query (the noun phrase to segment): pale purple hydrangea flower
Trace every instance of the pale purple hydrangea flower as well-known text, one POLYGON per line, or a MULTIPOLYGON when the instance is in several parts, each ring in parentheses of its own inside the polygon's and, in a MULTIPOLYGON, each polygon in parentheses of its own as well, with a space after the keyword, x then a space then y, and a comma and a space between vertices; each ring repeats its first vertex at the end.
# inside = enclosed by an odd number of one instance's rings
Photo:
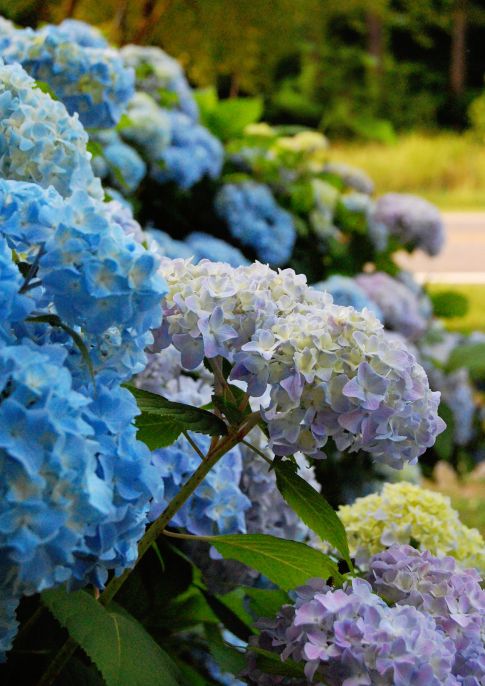
POLYGON ((388 228, 389 233, 412 248, 420 248, 431 256, 437 255, 444 245, 445 235, 444 225, 440 213, 436 207, 422 198, 409 194, 389 193, 378 198, 375 208, 374 217, 377 222, 382 223, 388 228))
POLYGON ((431 392, 425 372, 405 346, 386 336, 379 321, 370 313, 333 305, 330 295, 308 288, 305 277, 287 269, 276 272, 259 263, 235 269, 226 264, 203 261, 196 266, 186 260, 161 259, 161 272, 169 284, 170 293, 164 301, 164 325, 159 335, 162 346, 174 345, 180 351, 183 368, 193 369, 202 363, 203 358, 224 357, 234 366, 230 378, 246 383, 250 396, 261 396, 270 388, 270 401, 261 411, 269 429, 271 450, 278 455, 287 455, 299 451, 319 458, 328 438, 332 436, 339 450, 365 450, 377 460, 400 468, 406 461, 413 462, 432 444, 445 425, 436 413, 440 394, 431 392))
POLYGON ((419 299, 408 286, 395 279, 383 272, 376 272, 368 274, 361 274, 356 277, 356 282, 379 307, 384 318, 385 325, 412 340, 419 338, 426 331, 428 324, 428 317, 423 315, 422 306, 419 299))
MULTIPOLYGON (((323 683, 327 686, 444 686, 455 686, 459 683, 450 673, 454 657, 454 643, 437 626, 433 618, 410 606, 389 606, 373 590, 369 583, 361 579, 354 579, 341 589, 335 590, 316 579, 309 581, 307 586, 297 589, 294 606, 284 605, 274 621, 260 621, 261 634, 252 641, 253 645, 278 653, 283 662, 289 659, 303 665, 306 679, 287 683, 306 684, 323 683)), ((285 683, 277 678, 272 682, 256 668, 254 656, 249 659, 246 674, 250 683, 259 685, 285 683)))
POLYGON ((452 557, 438 558, 425 551, 421 552, 407 545, 396 545, 372 558, 367 577, 375 591, 397 606, 412 606, 432 617, 441 631, 454 642, 455 654, 452 671, 466 686, 479 686, 485 682, 485 594, 480 585, 480 576, 475 569, 460 569, 452 557))

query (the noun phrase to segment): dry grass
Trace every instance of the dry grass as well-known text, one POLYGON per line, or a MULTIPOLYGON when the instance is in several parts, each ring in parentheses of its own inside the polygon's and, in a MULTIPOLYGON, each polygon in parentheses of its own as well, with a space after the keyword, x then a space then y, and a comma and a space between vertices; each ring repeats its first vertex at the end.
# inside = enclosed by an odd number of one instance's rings
POLYGON ((391 191, 416 193, 424 196, 444 209, 485 209, 485 145, 470 135, 460 135, 451 133, 429 134, 411 133, 400 137, 395 144, 386 145, 375 143, 334 143, 331 148, 331 158, 362 168, 373 178, 378 194, 391 191))

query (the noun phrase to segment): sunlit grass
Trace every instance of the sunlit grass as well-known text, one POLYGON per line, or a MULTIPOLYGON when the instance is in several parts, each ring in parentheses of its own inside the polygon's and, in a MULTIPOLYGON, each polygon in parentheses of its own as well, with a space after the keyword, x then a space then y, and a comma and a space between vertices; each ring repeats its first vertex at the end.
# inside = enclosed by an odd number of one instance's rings
POLYGON ((467 299, 469 308, 467 314, 462 317, 455 317, 444 319, 446 328, 453 331, 460 331, 466 333, 473 331, 481 331, 485 332, 485 284, 481 285, 477 285, 461 284, 457 285, 449 284, 428 284, 427 289, 430 294, 435 294, 452 290, 464 295, 467 299))
POLYGON ((334 142, 330 148, 332 159, 349 163, 366 171, 373 178, 378 194, 392 191, 417 193, 434 202, 443 209, 485 209, 485 144, 470 135, 463 135, 450 133, 430 134, 411 133, 399 137, 396 143, 388 145, 376 143, 344 143, 334 142))

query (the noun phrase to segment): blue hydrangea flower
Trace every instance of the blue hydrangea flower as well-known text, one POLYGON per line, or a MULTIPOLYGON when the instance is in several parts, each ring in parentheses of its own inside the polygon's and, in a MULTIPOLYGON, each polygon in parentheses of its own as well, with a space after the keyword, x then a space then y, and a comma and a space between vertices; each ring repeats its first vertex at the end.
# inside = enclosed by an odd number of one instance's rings
POLYGON ((154 179, 161 183, 172 181, 183 189, 189 189, 206 175, 212 178, 218 177, 221 172, 223 161, 223 145, 206 128, 193 122, 189 117, 182 113, 169 110, 168 115, 170 120, 171 136, 169 145, 162 151, 159 161, 152 166, 151 172, 154 179))
MULTIPOLYGON (((252 504, 241 491, 239 485, 242 469, 242 461, 239 447, 234 447, 218 462, 195 492, 173 518, 171 524, 197 535, 207 535, 241 533, 246 533, 245 512, 252 504)), ((180 437, 172 446, 154 451, 152 461, 158 471, 159 477, 163 482, 165 496, 163 500, 155 501, 151 506, 150 516, 154 519, 158 516, 184 483, 200 464, 200 458, 184 437, 180 437)), ((203 435, 191 435, 204 454, 209 449, 210 438, 203 435)))
POLYGON ((13 640, 14 639, 18 629, 18 623, 16 617, 16 609, 19 602, 18 598, 9 598, 3 597, 0 593, 0 663, 4 662, 6 658, 6 654, 11 647, 13 640))
POLYGON ((261 261, 276 265, 286 264, 291 256, 296 237, 296 233, 293 220, 290 214, 278 206, 268 186, 251 182, 246 182, 241 184, 227 184, 222 187, 216 196, 215 205, 217 213, 226 221, 230 234, 242 244, 252 248, 261 261))
POLYGON ((74 42, 83 47, 90 48, 107 48, 108 44, 106 40, 99 29, 82 21, 68 18, 62 21, 58 26, 59 30, 68 37, 71 42, 74 42))
POLYGON ((42 92, 19 65, 0 65, 0 176, 7 179, 34 182, 45 188, 52 186, 64 197, 68 197, 76 189, 82 189, 94 197, 101 199, 103 194, 100 182, 94 176, 90 162, 90 155, 86 150, 88 138, 76 117, 69 116, 63 104, 55 101, 47 94, 42 92))
POLYGON ((108 166, 107 171, 111 178, 113 185, 128 193, 133 193, 138 187, 146 173, 146 164, 134 148, 124 143, 117 137, 117 138, 104 147, 103 154, 108 166))
POLYGON ((188 116, 194 123, 198 118, 198 108, 182 68, 179 63, 157 47, 149 46, 127 45, 121 49, 121 54, 125 63, 135 70, 136 85, 137 89, 149 94, 160 106, 172 109, 176 109, 188 116))
POLYGON ((158 229, 151 229, 144 232, 150 242, 152 251, 160 255, 163 255, 171 259, 182 258, 189 258, 194 257, 194 250, 185 242, 173 239, 170 235, 165 232, 158 229))
POLYGON ((7 63, 19 62, 36 81, 46 82, 58 98, 62 100, 70 114, 78 113, 81 121, 87 128, 109 128, 116 125, 134 91, 134 72, 125 66, 119 54, 110 48, 87 47, 72 40, 69 29, 66 34, 61 28, 49 24, 37 31, 30 29, 19 30, 17 39, 1 54, 7 63))
POLYGON ((353 278, 343 276, 335 274, 326 280, 313 285, 318 290, 325 291, 331 295, 335 304, 339 305, 352 307, 357 310, 362 310, 366 308, 373 312, 378 319, 382 321, 383 317, 378 305, 368 297, 366 293, 356 282, 353 278))
POLYGON ((123 139, 142 152, 145 159, 150 162, 155 163, 161 159, 164 150, 170 144, 171 136, 171 122, 168 113, 158 106, 154 100, 147 93, 137 92, 129 102, 126 114, 126 120, 120 128, 119 132, 123 139))
POLYGON ((13 260, 12 252, 4 238, 0 236, 0 337, 9 338, 9 334, 8 330, 11 323, 24 320, 25 318, 33 308, 34 304, 32 300, 26 296, 19 294, 21 288, 24 280, 13 260))
POLYGON ((193 252, 196 258, 196 263, 202 259, 207 259, 217 262, 225 262, 234 267, 250 264, 249 262, 238 249, 222 240, 202 232, 192 232, 185 240, 185 242, 193 252))
POLYGON ((325 163, 323 169, 323 173, 331 176, 335 176, 339 178, 345 186, 362 194, 371 195, 374 191, 374 183, 367 174, 360 169, 344 163, 335 161, 325 163))

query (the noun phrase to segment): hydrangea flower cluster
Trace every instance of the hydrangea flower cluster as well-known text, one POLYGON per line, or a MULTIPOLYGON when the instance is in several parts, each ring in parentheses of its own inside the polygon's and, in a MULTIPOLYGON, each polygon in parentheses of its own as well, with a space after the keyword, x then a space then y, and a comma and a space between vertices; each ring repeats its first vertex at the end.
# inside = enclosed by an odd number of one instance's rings
POLYGON ((287 263, 291 255, 296 238, 296 233, 293 220, 290 214, 278 206, 271 192, 267 186, 251 182, 245 182, 240 184, 225 184, 219 191, 215 200, 215 208, 220 217, 224 219, 228 226, 231 236, 241 243, 253 249, 258 259, 276 265, 287 263))
POLYGON ((65 198, 77 189, 83 189, 93 197, 102 199, 103 194, 100 182, 94 176, 90 163, 90 156, 86 151, 88 138, 76 116, 70 117, 62 103, 53 101, 48 94, 42 92, 19 65, 0 65, 0 177, 33 182, 45 188, 52 186, 65 198))
POLYGON ((385 224, 390 234, 394 236, 412 248, 418 247, 431 256, 437 255, 442 249, 445 239, 444 225, 440 214, 436 207, 424 199, 413 195, 393 193, 389 193, 377 198, 374 215, 376 220, 385 224))
POLYGON ((143 153, 144 159, 151 163, 156 163, 161 160, 164 149, 169 145, 171 137, 171 123, 167 112, 159 107, 155 101, 148 94, 137 91, 128 104, 126 115, 126 120, 120 128, 121 137, 143 153))
POLYGON ((171 137, 169 145, 161 152, 160 158, 152 168, 151 173, 154 179, 160 183, 175 182, 181 189, 189 189, 206 175, 212 178, 218 177, 221 172, 223 161, 223 145, 206 128, 196 123, 186 115, 180 112, 172 111, 166 111, 170 124, 171 137))
POLYGON ((349 165, 345 163, 335 161, 331 161, 326 163, 322 171, 326 174, 338 177, 346 187, 363 194, 370 195, 374 192, 374 183, 367 174, 358 168, 349 165))
POLYGON ((325 291, 331 295, 334 303, 343 306, 348 306, 360 311, 366 308, 373 312, 378 319, 382 321, 383 317, 377 304, 367 296, 366 292, 359 286, 353 278, 335 274, 330 277, 326 280, 313 285, 317 290, 325 291))
POLYGON ((135 192, 145 175, 147 170, 145 162, 135 149, 122 141, 120 137, 114 130, 105 132, 101 132, 94 136, 94 140, 102 145, 102 155, 98 155, 93 158, 93 168, 97 176, 103 179, 108 179, 112 185, 129 194, 135 192))
POLYGON ((95 182, 86 148, 86 136, 76 117, 69 117, 63 105, 40 91, 19 65, 0 66, 2 154, 0 178, 0 280, 2 284, 2 306, 0 316, 0 459, 2 476, 0 516, 1 586, 0 650, 7 650, 15 632, 14 608, 19 598, 67 581, 72 587, 90 582, 101 588, 110 569, 118 573, 136 560, 138 542, 146 527, 149 501, 160 497, 161 482, 145 445, 137 441, 133 420, 138 412, 133 396, 119 384, 145 367, 144 348, 154 340, 150 330, 161 322, 160 301, 167 288, 157 272, 157 259, 139 243, 141 231, 126 206, 101 202, 101 186, 95 182), (96 373, 96 393, 85 357, 87 353, 96 373), (80 336, 85 344, 84 357, 74 336, 80 336))
POLYGON ((198 120, 198 108, 189 85, 180 64, 159 48, 151 46, 126 45, 120 51, 125 64, 135 70, 136 85, 137 89, 150 95, 160 106, 178 110, 185 114, 194 122, 198 120))
POLYGON ((70 41, 76 43, 81 46, 89 48, 107 48, 108 44, 106 40, 99 29, 82 21, 68 18, 62 21, 57 27, 63 32, 70 41))
POLYGON ((418 297, 404 284, 383 272, 375 272, 371 274, 360 274, 355 279, 359 287, 363 289, 369 298, 377 304, 383 315, 385 325, 412 340, 419 338, 426 330, 428 323, 427 318, 423 315, 418 297))
POLYGON ((8 35, 8 45, 4 45, 2 56, 7 63, 20 63, 35 80, 47 83, 58 98, 62 100, 70 114, 78 113, 83 125, 90 128, 109 128, 117 124, 134 91, 134 75, 132 70, 125 67, 121 58, 116 51, 105 47, 90 47, 72 40, 72 27, 65 32, 61 27, 47 25, 37 31, 27 28, 8 35))
POLYGON ((453 414, 453 442, 459 446, 464 446, 471 441, 474 435, 474 421, 477 409, 474 397, 474 391, 469 376, 468 370, 463 368, 446 375, 441 369, 426 364, 429 378, 433 388, 440 391, 442 395, 442 402, 446 404, 453 414))
MULTIPOLYGON (((251 506, 251 502, 241 491, 239 486, 242 470, 242 460, 239 446, 232 449, 217 463, 194 493, 176 514, 172 520, 171 525, 183 528, 196 535, 206 535, 246 533, 245 511, 251 506)), ((199 466, 201 458, 184 437, 180 437, 173 445, 154 451, 152 455, 152 463, 157 470, 164 487, 164 496, 162 500, 155 499, 151 505, 150 518, 157 518, 187 479, 199 466)), ((207 454, 210 442, 209 436, 191 436, 203 454, 207 454)))
MULTIPOLYGON (((255 646, 278 653, 283 662, 288 659, 303 664, 306 680, 294 680, 297 685, 323 682, 329 686, 371 685, 376 686, 458 686, 458 680, 451 674, 455 653, 453 641, 442 633, 431 615, 422 612, 411 606, 389 605, 374 592, 371 584, 362 579, 354 579, 341 589, 333 590, 317 579, 309 581, 307 586, 297 589, 294 606, 284 606, 273 621, 260 621, 261 635, 254 639, 255 646)), ((247 672, 249 683, 261 685, 285 683, 276 679, 268 679, 257 669, 254 659, 250 659, 247 672)))
POLYGON ((399 606, 414 607, 421 612, 433 618, 438 628, 454 642, 455 654, 452 672, 457 678, 457 683, 475 686, 482 684, 485 673, 485 594, 480 585, 480 576, 475 569, 458 569, 454 559, 450 558, 435 557, 427 551, 420 552, 410 546, 401 545, 393 547, 372 558, 367 577, 375 591, 391 602, 399 606))
POLYGON ((371 556, 397 543, 404 544, 412 543, 422 550, 428 550, 433 554, 442 556, 451 555, 463 566, 476 567, 485 571, 485 544, 478 530, 469 528, 461 523, 457 511, 452 508, 448 497, 407 482, 386 483, 381 492, 358 498, 353 504, 340 506, 338 514, 347 532, 351 555, 362 570, 367 567, 371 556))
POLYGON ((382 326, 372 314, 331 304, 330 296, 307 286, 305 277, 288 269, 277 272, 259 263, 235 269, 223 264, 203 261, 196 266, 185 260, 172 261, 162 258, 161 271, 169 286, 169 293, 164 302, 165 315, 161 340, 164 347, 172 343, 181 353, 183 367, 194 370, 205 358, 224 357, 234 365, 230 377, 245 382, 250 396, 261 397, 269 386, 271 390, 269 404, 261 410, 269 429, 271 449, 278 455, 293 454, 296 450, 318 458, 329 436, 333 437, 339 450, 363 450, 373 455, 375 459, 400 468, 407 461, 414 462, 445 427, 437 412, 439 393, 431 392, 424 370, 399 341, 389 340, 383 333, 382 326))
POLYGON ((363 218, 368 237, 375 250, 381 252, 387 248, 389 235, 388 229, 384 223, 376 218, 375 213, 375 205, 374 200, 365 193, 361 192, 352 192, 341 195, 340 202, 345 211, 353 214, 351 215, 359 215, 363 218))
POLYGON ((188 235, 183 242, 173 239, 165 232, 158 230, 150 230, 145 233, 152 240, 151 247, 156 253, 173 259, 180 258, 192 258, 195 265, 203 259, 208 259, 215 262, 224 262, 234 267, 250 264, 240 250, 222 240, 208 234, 201 232, 194 232, 188 235))

